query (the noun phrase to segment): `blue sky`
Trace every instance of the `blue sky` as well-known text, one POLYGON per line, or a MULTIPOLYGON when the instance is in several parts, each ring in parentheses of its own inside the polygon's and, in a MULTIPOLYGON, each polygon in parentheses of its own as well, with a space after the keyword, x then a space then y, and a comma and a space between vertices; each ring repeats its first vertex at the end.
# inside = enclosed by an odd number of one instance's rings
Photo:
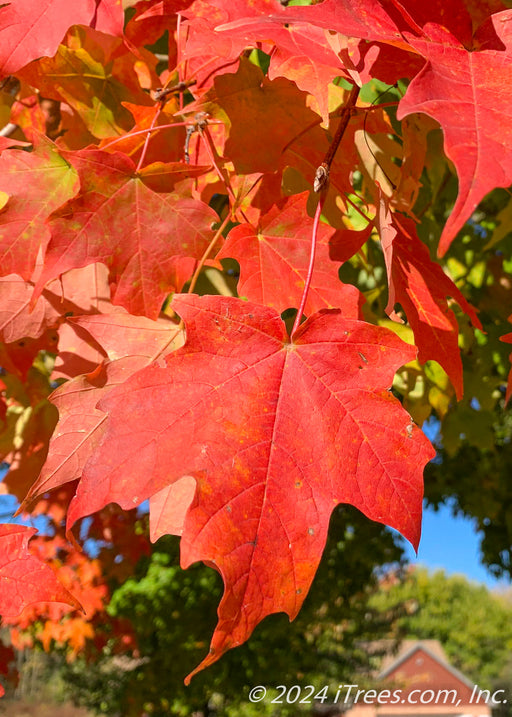
MULTIPOLYGON (((410 543, 406 542, 406 553, 411 563, 425 565, 431 570, 442 569, 451 574, 462 573, 472 580, 486 584, 490 589, 509 585, 508 581, 496 580, 481 563, 479 546, 480 540, 475 520, 460 516, 454 517, 450 502, 436 511, 428 507, 423 512, 422 534, 417 557, 410 543)), ((422 430, 435 445, 440 443, 440 425, 438 419, 428 419, 423 425, 422 430)))
POLYGON ((450 506, 445 506, 436 512, 431 509, 425 509, 423 519, 422 534, 417 557, 411 545, 407 543, 407 555, 411 563, 425 565, 431 570, 442 568, 449 574, 462 573, 472 580, 485 583, 490 589, 510 584, 506 581, 497 581, 480 562, 479 553, 479 539, 474 521, 463 517, 453 517, 450 506))

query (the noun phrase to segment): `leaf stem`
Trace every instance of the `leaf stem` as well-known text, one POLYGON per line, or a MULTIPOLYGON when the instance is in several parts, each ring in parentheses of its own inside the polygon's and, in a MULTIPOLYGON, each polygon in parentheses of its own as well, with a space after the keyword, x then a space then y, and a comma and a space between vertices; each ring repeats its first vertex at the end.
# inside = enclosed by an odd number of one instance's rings
POLYGON ((359 87, 354 85, 350 93, 346 104, 341 112, 340 121, 335 135, 321 165, 317 168, 313 187, 315 192, 320 193, 320 195, 313 222, 312 237, 309 266, 300 303, 290 336, 292 337, 299 327, 306 303, 312 279, 316 250, 319 223, 328 188, 330 168, 354 109, 359 93, 359 87))
POLYGON ((148 129, 141 154, 136 168, 136 173, 138 173, 142 167, 144 160, 146 156, 149 144, 151 130, 154 128, 162 110, 162 105, 160 104, 157 109, 150 126, 148 129))
POLYGON ((326 192, 322 192, 319 199, 314 218, 312 233, 311 249, 308 270, 300 303, 290 336, 292 337, 299 327, 302 316, 303 315, 311 283, 314 266, 317 242, 318 229, 321 215, 326 195, 326 192))
POLYGON ((231 219, 231 214, 228 212, 205 251, 200 259, 192 277, 190 283, 187 293, 192 293, 194 289, 201 271, 205 263, 218 240, 231 219))

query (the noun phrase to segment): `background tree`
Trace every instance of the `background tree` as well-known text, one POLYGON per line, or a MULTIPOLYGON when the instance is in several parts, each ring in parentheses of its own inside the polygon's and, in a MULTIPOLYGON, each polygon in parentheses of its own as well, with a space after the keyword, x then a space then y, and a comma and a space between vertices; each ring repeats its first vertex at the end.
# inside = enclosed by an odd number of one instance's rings
MULTIPOLYGON (((389 531, 367 521, 353 509, 339 509, 334 513, 329 541, 317 577, 317 591, 309 596, 299 617, 291 624, 284 615, 274 615, 257 628, 251 640, 186 688, 183 683, 183 670, 194 666, 205 647, 204 636, 216 624, 214 597, 221 597, 222 586, 219 576, 202 566, 195 566, 181 578, 177 565, 178 541, 167 536, 155 544, 152 554, 141 561, 134 575, 114 591, 104 618, 124 619, 132 625, 135 642, 124 654, 134 660, 130 663, 114 659, 108 644, 101 653, 92 654, 93 660, 73 661, 63 668, 71 696, 84 704, 107 713, 138 714, 144 711, 157 715, 203 712, 251 714, 253 709, 248 702, 248 689, 258 683, 268 686, 270 695, 278 684, 314 685, 319 690, 328 685, 324 705, 328 704, 337 690, 340 673, 347 679, 357 676, 359 680, 368 673, 370 659, 362 643, 388 634, 390 626, 400 613, 400 609, 377 611, 371 606, 371 598, 378 589, 378 575, 382 564, 396 564, 403 556, 389 531), (106 681, 110 686, 108 690, 101 689, 106 681)), ((309 713, 311 705, 279 705, 280 713, 296 714, 299 709, 309 713)), ((269 700, 258 710, 275 711, 269 700)))
POLYGON ((404 637, 422 639, 436 639, 440 641, 451 663, 482 688, 487 689, 503 680, 509 667, 509 657, 512 645, 511 607, 502 596, 492 593, 483 585, 472 583, 461 575, 447 576, 442 570, 430 574, 425 568, 407 569, 402 576, 390 576, 386 582, 385 588, 371 598, 370 603, 375 610, 387 610, 397 606, 405 608, 396 625, 404 637))

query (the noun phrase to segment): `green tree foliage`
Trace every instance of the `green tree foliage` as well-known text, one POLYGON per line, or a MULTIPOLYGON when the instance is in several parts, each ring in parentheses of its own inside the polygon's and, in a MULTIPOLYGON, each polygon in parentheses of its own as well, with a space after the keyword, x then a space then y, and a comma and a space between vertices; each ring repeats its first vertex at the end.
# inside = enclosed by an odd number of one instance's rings
POLYGON ((405 609, 397 624, 403 637, 422 639, 438 639, 443 646, 452 664, 484 688, 498 684, 510 668, 508 661, 512 647, 512 609, 501 597, 490 592, 485 586, 469 582, 464 576, 447 576, 442 570, 431 574, 425 569, 410 570, 400 579, 388 582, 388 586, 372 598, 371 605, 376 610, 388 610, 401 606, 405 609))
POLYGON ((510 468, 512 464, 511 419, 507 410, 498 405, 493 411, 470 409, 475 425, 475 431, 484 430, 482 422, 486 422, 489 437, 485 438, 487 446, 479 446, 470 436, 458 441, 458 448, 452 452, 440 444, 437 464, 427 467, 427 494, 431 505, 438 506, 450 500, 455 513, 476 519, 476 525, 481 535, 481 559, 496 577, 506 577, 512 574, 511 546, 512 542, 512 487, 510 481, 510 468))
MULTIPOLYGON (((108 649, 91 662, 80 660, 63 668, 73 696, 86 705, 108 714, 119 711, 124 715, 139 715, 144 710, 153 715, 187 715, 197 711, 207 712, 215 706, 218 714, 252 714, 248 696, 248 687, 260 684, 273 688, 278 684, 313 684, 319 689, 327 684, 332 686, 334 695, 340 679, 348 680, 368 667, 368 657, 360 643, 387 634, 398 613, 396 609, 374 609, 369 601, 378 589, 379 566, 401 560, 402 550, 389 531, 364 519, 355 509, 336 510, 331 525, 331 536, 316 579, 316 590, 310 594, 298 618, 291 625, 284 614, 271 616, 258 627, 248 643, 230 653, 210 670, 200 674, 186 689, 182 678, 206 648, 205 639, 216 620, 215 600, 222 592, 221 578, 213 571, 198 565, 183 573, 178 566, 178 540, 168 536, 157 541, 151 556, 140 561, 135 575, 115 591, 107 611, 113 619, 126 618, 133 625, 138 647, 131 654, 132 662, 113 658, 108 649)), ((258 714, 271 714, 275 706, 265 703, 258 706, 258 714)), ((281 713, 297 714, 298 705, 290 705, 287 711, 281 713)))

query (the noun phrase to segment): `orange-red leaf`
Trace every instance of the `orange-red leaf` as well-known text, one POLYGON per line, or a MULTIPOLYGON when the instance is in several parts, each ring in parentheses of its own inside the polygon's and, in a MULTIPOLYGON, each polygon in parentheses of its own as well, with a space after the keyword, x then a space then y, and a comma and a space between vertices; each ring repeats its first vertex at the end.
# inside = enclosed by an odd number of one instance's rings
MULTIPOLYGON (((295 23, 306 24, 310 23, 328 30, 336 30, 344 35, 356 37, 368 40, 378 40, 403 44, 399 27, 379 0, 324 0, 324 2, 313 7, 294 7, 288 8, 287 12, 279 12, 272 15, 255 16, 249 11, 218 29, 231 34, 240 34, 257 29, 263 34, 266 25, 295 23)), ((398 24, 403 25, 403 21, 398 24)))
POLYGON ((265 615, 282 610, 295 617, 310 586, 324 546, 331 512, 338 503, 352 503, 369 517, 397 528, 416 546, 420 535, 423 465, 435 454, 430 444, 389 390, 395 370, 417 353, 390 331, 327 311, 311 316, 290 343, 282 320, 273 309, 226 297, 182 295, 174 299, 173 307, 186 320, 187 346, 167 356, 168 367, 151 366, 136 373, 98 405, 109 414, 105 437, 87 465, 68 512, 68 525, 112 501, 130 508, 186 475, 195 476, 198 491, 185 519, 182 540, 182 563, 185 567, 200 559, 216 566, 226 583, 210 654, 200 667, 216 661, 226 650, 243 642, 265 615))
POLYGON ((427 65, 413 80, 399 106, 397 117, 401 119, 412 112, 423 112, 438 121, 443 129, 446 155, 454 162, 459 180, 458 198, 444 228, 439 245, 440 256, 445 253, 454 237, 486 194, 496 187, 508 187, 512 182, 512 156, 502 149, 512 144, 512 121, 510 116, 508 93, 503 90, 512 84, 512 10, 494 15, 480 30, 478 37, 483 49, 470 52, 453 36, 441 28, 430 26, 430 38, 410 38, 410 44, 428 60, 427 65))
POLYGON ((132 114, 122 103, 128 101, 142 105, 151 103, 149 97, 142 90, 134 66, 135 57, 130 53, 120 38, 110 37, 83 27, 75 27, 67 35, 67 44, 61 44, 53 57, 32 62, 18 74, 21 78, 35 88, 45 97, 65 102, 77 112, 91 134, 99 139, 123 133, 133 126, 132 114))
POLYGON ((79 195, 63 207, 49 222, 52 238, 47 249, 44 268, 36 289, 38 293, 47 282, 68 270, 100 261, 108 266, 113 303, 122 305, 131 313, 156 318, 166 294, 181 288, 177 283, 180 272, 180 261, 189 258, 193 268, 193 258, 200 257, 213 236, 212 225, 219 218, 212 209, 200 201, 173 193, 157 193, 147 187, 131 159, 120 153, 110 153, 99 150, 83 150, 76 152, 62 152, 80 175, 81 189, 79 195))
MULTIPOLYGON (((238 293, 252 301, 274 307, 280 312, 291 307, 298 308, 308 269, 312 236, 313 220, 307 214, 307 192, 290 197, 282 209, 275 207, 260 219, 259 229, 245 223, 232 229, 223 248, 217 258, 233 257, 240 263, 241 270, 238 293)), ((349 318, 359 318, 363 296, 354 286, 342 284, 338 277, 340 262, 332 261, 329 256, 329 240, 336 241, 336 230, 322 223, 319 228, 316 258, 312 280, 305 309, 306 316, 323 308, 340 308, 343 315, 349 318)))
POLYGON ((12 74, 31 61, 40 57, 54 55, 67 29, 74 24, 92 25, 97 29, 111 34, 122 35, 124 16, 121 0, 80 0, 80 2, 69 2, 69 0, 46 0, 42 2, 35 0, 15 0, 0 8, 0 76, 12 74))
POLYGON ((204 109, 212 114, 229 120, 229 136, 225 145, 225 154, 233 163, 237 172, 244 174, 255 172, 276 172, 281 154, 286 146, 308 127, 320 121, 320 117, 308 108, 306 102, 306 93, 299 90, 295 83, 283 78, 278 78, 272 81, 265 77, 260 69, 253 64, 242 60, 236 74, 224 74, 215 78, 214 86, 193 109, 204 109))
POLYGON ((54 144, 42 136, 37 146, 32 153, 15 149, 2 152, 0 159, 0 190, 9 194, 9 200, 0 215, 0 274, 5 275, 16 273, 28 280, 32 274, 40 247, 45 247, 50 235, 45 221, 52 212, 76 194, 79 187, 77 174, 74 170, 58 152, 54 144))
POLYGON ((388 274, 389 296, 386 311, 393 320, 402 321, 394 311, 396 303, 400 303, 414 332, 419 361, 423 363, 432 359, 438 362, 449 376, 459 400, 463 393, 463 368, 458 345, 459 327, 454 312, 449 308, 447 297, 454 299, 468 316, 474 327, 481 329, 481 324, 475 311, 440 265, 431 260, 428 249, 417 236, 414 222, 404 217, 398 219, 390 211, 385 197, 381 194, 379 209, 376 222, 380 235, 388 274))
POLYGON ((52 569, 31 553, 28 547, 29 540, 38 530, 15 524, 2 524, 0 528, 0 617, 11 618, 20 615, 25 607, 37 602, 53 602, 66 603, 74 608, 81 609, 80 603, 60 584, 52 569))

